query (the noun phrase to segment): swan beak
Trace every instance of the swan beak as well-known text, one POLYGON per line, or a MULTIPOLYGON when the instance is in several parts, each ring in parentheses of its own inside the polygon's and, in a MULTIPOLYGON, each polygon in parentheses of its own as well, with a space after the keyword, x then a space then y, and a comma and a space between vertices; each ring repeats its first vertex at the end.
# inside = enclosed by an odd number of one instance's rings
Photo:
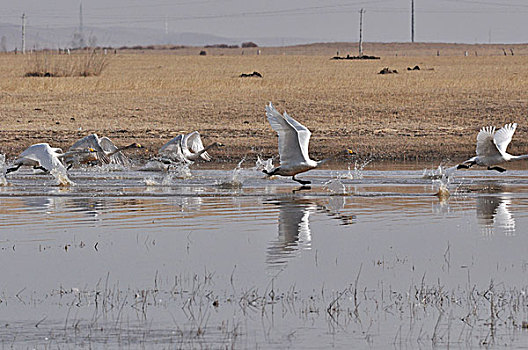
POLYGON ((88 152, 96 152, 95 149, 91 148, 87 149, 90 151, 88 152))
POLYGON ((355 155, 356 154, 353 150, 349 149, 347 149, 347 152, 352 155, 355 155))

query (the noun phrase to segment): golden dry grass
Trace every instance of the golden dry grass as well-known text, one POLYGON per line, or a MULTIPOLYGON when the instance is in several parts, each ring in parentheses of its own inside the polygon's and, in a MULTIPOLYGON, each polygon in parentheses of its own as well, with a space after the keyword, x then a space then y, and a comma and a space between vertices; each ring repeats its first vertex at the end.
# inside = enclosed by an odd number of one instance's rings
MULTIPOLYGON (((515 46, 515 56, 503 56, 498 46, 485 47, 478 56, 436 56, 435 44, 412 46, 404 57, 396 44, 373 44, 368 54, 382 55, 382 60, 364 61, 334 61, 329 59, 339 44, 287 48, 263 48, 257 57, 255 49, 235 49, 208 49, 208 56, 198 56, 195 48, 171 51, 119 52, 111 57, 107 69, 98 77, 37 78, 24 76, 28 68, 26 56, 10 54, 0 55, 0 105, 1 125, 0 151, 12 157, 32 143, 43 142, 66 148, 78 138, 92 132, 109 136, 118 144, 136 140, 154 152, 165 142, 178 133, 200 130, 205 143, 219 140, 228 146, 212 152, 218 159, 235 160, 247 155, 254 157, 258 154, 269 156, 276 154, 276 137, 265 118, 264 105, 271 100, 280 111, 285 110, 312 130, 311 154, 317 159, 349 147, 363 156, 369 155, 379 159, 460 159, 473 154, 475 137, 480 127, 488 124, 498 126, 514 120, 520 124, 511 147, 511 153, 528 153, 526 112, 528 105, 528 56, 520 55, 526 51, 526 46, 515 46), (384 67, 396 68, 400 74, 380 75, 376 73, 384 67), (239 73, 262 72, 263 78, 239 78, 239 73), (406 67, 419 65, 423 70, 407 72, 406 67)), ((453 53, 468 49, 464 47, 449 46, 453 53)))

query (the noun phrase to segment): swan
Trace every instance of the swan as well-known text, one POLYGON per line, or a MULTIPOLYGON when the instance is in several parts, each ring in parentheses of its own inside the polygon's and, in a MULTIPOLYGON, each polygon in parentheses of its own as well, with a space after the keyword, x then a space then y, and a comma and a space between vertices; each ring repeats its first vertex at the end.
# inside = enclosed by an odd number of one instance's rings
POLYGON ((506 169, 497 166, 497 165, 505 162, 524 159, 528 159, 528 154, 516 156, 507 153, 506 150, 517 127, 517 123, 510 123, 504 125, 502 128, 495 132, 495 127, 491 126, 483 127, 479 132, 477 136, 476 156, 473 157, 458 165, 457 169, 469 168, 476 164, 480 166, 486 166, 488 170, 495 170, 503 173, 506 169))
POLYGON ((220 147, 224 144, 217 142, 215 142, 204 148, 198 130, 185 135, 183 134, 177 136, 169 141, 161 147, 158 153, 163 159, 167 159, 170 161, 186 163, 191 163, 199 159, 210 161, 212 157, 206 152, 213 147, 220 147))
POLYGON ((278 145, 281 165, 269 171, 264 168, 263 172, 268 175, 292 176, 292 180, 296 181, 303 185, 311 184, 310 181, 297 179, 295 175, 318 167, 329 159, 318 161, 310 159, 308 152, 308 146, 311 133, 306 127, 295 120, 285 112, 282 116, 273 106, 271 102, 266 107, 266 116, 271 126, 277 133, 279 138, 278 145))
POLYGON ((75 163, 85 164, 90 162, 119 164, 125 166, 131 162, 121 151, 133 148, 144 148, 138 143, 133 143, 123 147, 117 148, 109 138, 105 137, 99 138, 97 134, 90 134, 75 142, 69 149, 69 151, 74 151, 83 150, 88 148, 92 148, 97 152, 93 153, 82 153, 78 154, 78 157, 65 157, 65 161, 70 167, 75 163))
POLYGON ((42 170, 47 173, 51 172, 52 170, 57 169, 61 172, 66 173, 66 169, 60 160, 65 157, 69 157, 74 155, 89 154, 96 152, 93 148, 81 149, 62 153, 61 148, 53 148, 47 143, 38 143, 30 146, 17 157, 14 162, 14 166, 7 169, 5 174, 16 171, 22 166, 28 166, 42 170))

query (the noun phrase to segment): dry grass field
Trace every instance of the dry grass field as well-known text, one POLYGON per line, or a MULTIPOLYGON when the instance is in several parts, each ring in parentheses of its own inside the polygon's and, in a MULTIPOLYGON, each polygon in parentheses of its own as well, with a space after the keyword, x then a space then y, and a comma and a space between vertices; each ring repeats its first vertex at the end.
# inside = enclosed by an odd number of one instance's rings
POLYGON ((499 125, 514 121, 520 123, 510 150, 513 154, 528 153, 528 45, 506 46, 514 48, 515 55, 503 56, 501 45, 393 44, 365 44, 365 54, 382 56, 380 60, 329 60, 337 52, 355 54, 355 46, 349 43, 276 48, 249 49, 207 49, 207 56, 198 56, 199 48, 186 48, 178 50, 128 50, 109 53, 108 66, 99 77, 23 77, 30 68, 31 55, 0 54, 0 152, 12 157, 34 142, 45 142, 66 149, 78 138, 93 132, 110 137, 119 145, 138 140, 153 153, 164 143, 179 133, 199 130, 206 144, 213 141, 223 142, 226 147, 211 152, 218 161, 234 161, 246 156, 250 159, 259 154, 268 157, 276 154, 277 140, 265 117, 264 105, 271 100, 280 111, 285 110, 312 130, 311 153, 316 160, 347 148, 353 148, 360 156, 396 160, 457 160, 473 155, 475 138, 480 126, 499 125), (260 72, 264 78, 239 78, 240 73, 260 72), (383 67, 397 69, 399 74, 377 75, 383 67), (416 65, 423 69, 417 71, 406 71, 416 65))

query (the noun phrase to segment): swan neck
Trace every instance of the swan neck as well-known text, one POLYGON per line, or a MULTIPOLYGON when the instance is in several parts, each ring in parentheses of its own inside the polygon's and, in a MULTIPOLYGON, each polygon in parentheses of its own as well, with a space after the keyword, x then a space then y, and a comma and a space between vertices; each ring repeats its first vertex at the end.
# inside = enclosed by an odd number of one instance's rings
POLYGON ((528 159, 528 154, 524 154, 524 155, 515 156, 511 156, 511 160, 519 160, 528 159))

